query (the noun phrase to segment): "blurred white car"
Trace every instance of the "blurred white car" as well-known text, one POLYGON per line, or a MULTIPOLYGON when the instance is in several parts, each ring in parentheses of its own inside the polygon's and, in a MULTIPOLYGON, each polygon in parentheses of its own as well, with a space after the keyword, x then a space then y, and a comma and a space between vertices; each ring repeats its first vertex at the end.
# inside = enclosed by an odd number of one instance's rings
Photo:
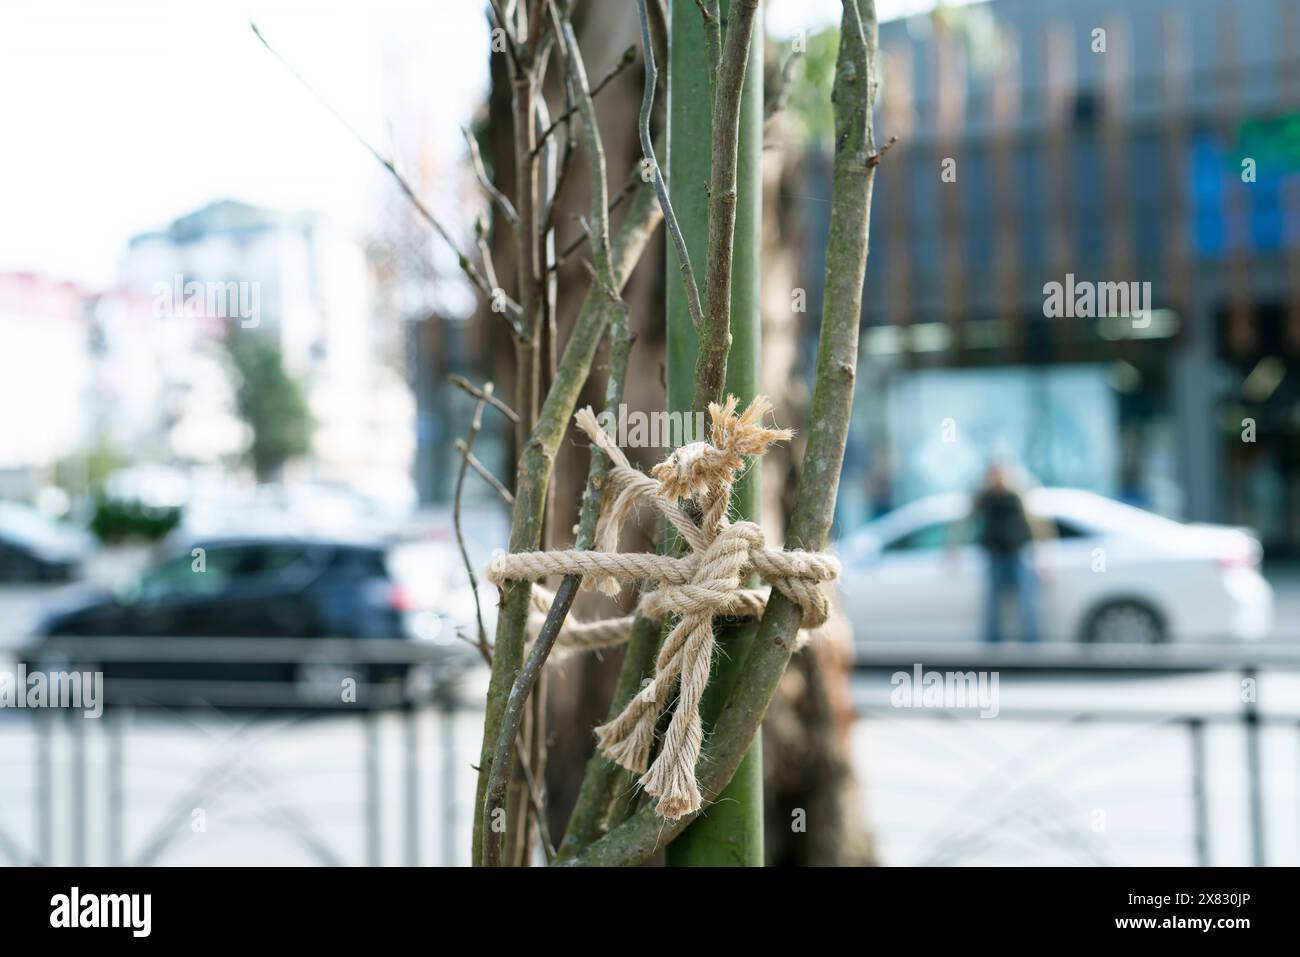
MULTIPOLYGON (((1205 642, 1260 639, 1271 631, 1273 615, 1273 590, 1259 572, 1260 542, 1245 530, 1223 526, 1179 523, 1090 492, 1059 488, 1038 488, 1027 494, 1027 507, 1035 515, 1054 524, 1058 538, 1036 547, 1038 564, 1042 571, 1039 595, 1040 630, 1045 640, 1152 643, 1167 641, 1205 642)), ((840 582, 843 601, 859 642, 897 639, 935 641, 979 640, 986 586, 986 566, 972 522, 958 525, 969 513, 970 497, 959 492, 926 497, 879 517, 837 544, 844 570, 840 582)), ((1017 615, 1009 612, 1006 619, 1014 630, 1017 615)))
POLYGON ((0 502, 0 583, 15 582, 61 582, 78 576, 94 547, 93 537, 82 529, 51 520, 35 509, 20 503, 0 502))
MULTIPOLYGON (((406 614, 406 630, 413 639, 432 643, 469 657, 478 658, 473 644, 478 634, 478 615, 475 605, 475 592, 471 587, 461 554, 453 541, 441 538, 400 542, 389 550, 387 565, 389 572, 402 590, 406 614)), ((477 563, 478 599, 486 634, 490 642, 495 633, 498 598, 497 588, 482 578, 482 563, 477 563)))

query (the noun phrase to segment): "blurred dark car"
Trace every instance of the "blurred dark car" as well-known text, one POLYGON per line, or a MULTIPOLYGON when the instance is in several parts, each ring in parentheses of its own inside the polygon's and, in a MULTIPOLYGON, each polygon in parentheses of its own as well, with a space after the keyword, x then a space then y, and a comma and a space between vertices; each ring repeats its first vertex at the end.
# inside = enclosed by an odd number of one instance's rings
MULTIPOLYGON (((139 579, 109 595, 100 595, 48 616, 38 629, 41 637, 108 636, 139 638, 192 638, 213 637, 393 639, 407 638, 405 591, 389 572, 386 549, 382 544, 289 537, 262 537, 201 540, 145 572, 139 579)), ((244 661, 201 662, 181 661, 102 662, 106 682, 113 678, 160 681, 272 681, 293 684, 301 694, 315 688, 317 696, 338 698, 341 678, 354 677, 359 685, 400 682, 406 678, 410 665, 402 662, 359 665, 317 659, 288 662, 244 661)), ((43 652, 38 646, 28 656, 40 660, 43 652)))
POLYGON ((50 520, 33 508, 18 503, 0 502, 0 583, 21 582, 29 583, 64 582, 77 577, 92 546, 90 536, 81 531, 50 520))

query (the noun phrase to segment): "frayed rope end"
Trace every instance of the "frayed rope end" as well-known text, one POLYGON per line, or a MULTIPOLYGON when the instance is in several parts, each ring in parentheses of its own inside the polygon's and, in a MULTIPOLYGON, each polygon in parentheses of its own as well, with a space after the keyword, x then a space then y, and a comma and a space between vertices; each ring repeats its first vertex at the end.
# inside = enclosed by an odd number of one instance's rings
POLYGON ((600 751, 611 761, 629 771, 639 774, 644 773, 648 767, 654 732, 654 722, 642 716, 624 735, 618 727, 618 719, 594 729, 600 751))

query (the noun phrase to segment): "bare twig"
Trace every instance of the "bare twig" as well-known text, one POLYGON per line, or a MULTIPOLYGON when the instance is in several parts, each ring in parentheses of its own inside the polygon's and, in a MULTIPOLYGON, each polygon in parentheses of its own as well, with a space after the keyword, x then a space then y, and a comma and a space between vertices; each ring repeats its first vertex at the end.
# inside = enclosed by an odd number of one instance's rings
MULTIPOLYGON (((591 94, 593 100, 597 96, 619 75, 635 61, 636 46, 629 46, 620 59, 592 89, 591 94)), ((540 152, 544 143, 555 131, 562 124, 571 119, 578 110, 577 106, 571 104, 547 126, 540 136, 535 152, 540 152)))
POLYGON ((498 494, 507 505, 514 506, 514 496, 470 450, 468 444, 463 440, 457 439, 454 445, 463 458, 462 464, 470 467, 486 481, 498 494))
POLYGON ((480 186, 492 201, 496 203, 511 224, 517 226, 519 222, 519 216, 510 200, 491 182, 484 165, 477 140, 467 127, 462 127, 462 133, 470 153, 471 163, 480 186))
MULTIPOLYGON (((593 284, 587 295, 565 345, 564 353, 529 441, 524 445, 518 468, 509 547, 512 552, 536 550, 540 544, 544 509, 554 460, 567 429, 582 387, 588 377, 597 347, 616 309, 604 288, 593 284)), ((482 811, 500 725, 514 679, 522 665, 522 657, 508 670, 494 656, 493 674, 489 684, 475 805, 474 860, 482 861, 482 811)), ((611 248, 611 260, 618 289, 626 283, 661 218, 652 189, 644 188, 636 193, 611 248)), ((531 600, 531 585, 525 582, 510 582, 505 585, 498 617, 496 649, 503 647, 503 639, 512 646, 522 647, 531 600)))
POLYGON ((695 327, 698 331, 703 322, 703 312, 699 292, 686 243, 677 221, 655 152, 650 132, 650 121, 653 108, 658 73, 652 44, 646 0, 638 0, 637 4, 643 50, 645 80, 639 118, 639 136, 645 162, 649 164, 657 197, 676 252, 685 289, 688 308, 695 327))
MULTIPOLYGON (((548 332, 544 240, 539 228, 542 212, 542 162, 533 152, 538 131, 541 86, 547 58, 541 42, 544 20, 538 0, 514 4, 516 36, 522 38, 523 57, 517 62, 511 78, 514 175, 513 195, 519 217, 516 239, 516 288, 521 307, 521 321, 529 339, 515 341, 513 406, 520 417, 515 427, 515 456, 522 456, 539 415, 542 384, 542 357, 548 332)), ((485 704, 483 747, 488 756, 493 752, 502 715, 501 698, 493 692, 508 684, 521 666, 525 648, 524 632, 501 632, 499 612, 488 698, 485 704)), ((528 789, 512 762, 499 770, 506 775, 509 794, 502 807, 509 823, 504 837, 509 841, 512 860, 525 861, 531 841, 532 824, 528 809, 528 789)), ((480 835, 492 823, 476 819, 473 855, 476 863, 483 863, 480 835)), ((540 728, 523 727, 526 749, 521 755, 530 754, 540 728)), ((541 527, 545 526, 547 507, 543 500, 540 517, 541 527)))
POLYGON ((482 388, 475 386, 461 375, 451 374, 448 378, 451 383, 475 398, 486 402, 498 411, 513 423, 518 422, 518 416, 510 407, 495 395, 490 383, 485 383, 482 388))
POLYGON ((801 51, 796 50, 791 52, 784 62, 780 71, 780 80, 774 96, 766 102, 765 109, 764 122, 769 121, 784 109, 788 103, 792 84, 794 66, 801 59, 802 55, 801 51))
POLYGON ((529 2, 519 7, 520 13, 525 15, 527 27, 526 31, 528 52, 530 56, 535 58, 542 42, 547 18, 543 14, 543 9, 551 5, 551 0, 529 0, 529 2))
MULTIPOLYGON (((852 406, 864 272, 867 260, 869 213, 875 165, 868 160, 875 152, 870 112, 875 90, 876 21, 874 0, 842 0, 844 9, 833 98, 836 143, 831 214, 826 261, 826 286, 814 392, 806 449, 787 540, 815 550, 824 546, 831 523, 852 406)), ((758 728, 790 658, 801 615, 798 607, 777 593, 770 600, 749 653, 745 656, 731 694, 712 730, 709 753, 701 766, 700 787, 707 796, 720 793, 735 773, 758 728)), ((646 806, 572 859, 579 864, 612 866, 641 863, 693 821, 695 814, 667 823, 646 806)))
POLYGON ((737 204, 737 181, 740 109, 744 81, 758 7, 758 0, 732 0, 714 102, 709 210, 708 249, 705 290, 708 305, 706 321, 699 327, 699 346, 695 374, 694 410, 705 410, 711 402, 721 401, 730 347, 730 321, 732 274, 737 204))
MULTIPOLYGON (((480 645, 476 639, 471 638, 460 629, 453 631, 453 636, 458 640, 472 647, 482 655, 484 649, 480 645)), ((491 658, 490 647, 488 647, 485 660, 490 668, 491 663, 491 658)))
POLYGON ((545 792, 533 771, 529 761, 524 756, 526 752, 522 735, 518 735, 516 740, 516 744, 520 758, 520 768, 529 794, 530 806, 539 835, 541 844, 548 864, 554 863, 556 859, 556 851, 550 835, 545 792))
MULTIPOLYGON (((628 330, 627 313, 618 291, 619 285, 611 257, 607 203, 607 181, 605 157, 581 53, 569 21, 562 18, 558 24, 569 71, 584 124, 584 140, 590 157, 591 193, 591 233, 597 277, 597 288, 612 300, 614 312, 611 324, 612 366, 606 392, 606 409, 616 405, 621 399, 632 339, 628 330)), ((500 866, 503 836, 489 826, 495 812, 504 805, 512 752, 525 708, 576 596, 582 578, 570 574, 563 579, 540 632, 527 659, 511 687, 499 731, 486 791, 483 818, 483 862, 489 866, 500 866)), ((600 490, 609 462, 593 448, 587 487, 580 514, 577 548, 589 548, 594 539, 600 511, 600 490)))
MULTIPOLYGON (((546 206, 542 227, 543 234, 547 234, 552 246, 555 238, 552 234, 554 229, 556 212, 559 207, 559 201, 572 168, 576 145, 571 122, 566 118, 555 122, 563 122, 566 132, 565 145, 554 187, 546 206)), ((566 76, 564 86, 567 100, 571 100, 570 85, 566 76)), ((543 139, 538 146, 539 151, 552 143, 549 139, 543 139)), ((554 262, 549 262, 547 272, 554 272, 554 262)), ((566 115, 573 113, 570 107, 566 115)))
POLYGON ((505 308, 503 313, 517 336, 524 336, 524 330, 519 321, 521 307, 496 287, 492 286, 458 247, 449 232, 421 200, 409 183, 396 168, 393 162, 384 156, 367 140, 277 51, 268 42, 254 22, 250 21, 250 27, 260 42, 319 103, 385 168, 418 213, 443 241, 457 254, 459 268, 482 294, 495 302, 501 302, 505 308))
POLYGON ((527 337, 516 343, 516 376, 514 405, 521 418, 516 434, 517 448, 522 446, 538 411, 540 366, 538 349, 542 264, 539 229, 538 159, 532 153, 536 131, 534 124, 538 93, 536 76, 529 70, 521 70, 513 79, 514 94, 513 103, 515 138, 515 193, 519 218, 518 230, 517 287, 521 308, 521 321, 527 337))
MULTIPOLYGON (((522 417, 516 429, 516 453, 520 451, 539 415, 541 398, 553 379, 557 341, 556 300, 558 285, 546 270, 554 248, 553 235, 541 228, 548 216, 547 199, 555 188, 555 160, 553 144, 547 143, 537 151, 538 137, 550 121, 542 88, 556 34, 547 28, 552 0, 521 0, 515 7, 518 34, 525 37, 525 61, 513 76, 515 197, 519 205, 520 226, 517 232, 520 299, 526 327, 531 330, 532 342, 516 348, 515 406, 522 417)), ((530 790, 518 774, 511 769, 505 806, 514 824, 506 836, 513 866, 529 865, 533 830, 526 800, 530 790)), ((523 748, 519 753, 520 766, 530 766, 539 779, 544 772, 546 757, 546 716, 540 700, 545 691, 539 687, 538 698, 521 728, 523 748)), ((521 665, 524 649, 512 635, 497 648, 501 664, 517 669, 521 665)), ((543 535, 552 533, 547 519, 553 513, 553 491, 549 491, 542 510, 543 535)), ((490 736, 485 733, 484 746, 491 745, 490 736)))
MULTIPOLYGON (((555 255, 556 243, 553 228, 555 215, 563 185, 560 174, 567 177, 568 155, 564 156, 567 167, 557 172, 559 147, 554 142, 544 141, 538 154, 540 199, 541 205, 539 214, 540 262, 539 283, 541 287, 542 323, 545 331, 541 339, 543 366, 543 376, 539 386, 542 392, 548 389, 553 378, 558 360, 558 277, 549 271, 549 266, 555 255)), ((535 123, 538 133, 548 125, 550 114, 544 97, 538 96, 535 123)), ((555 45, 553 35, 548 32, 546 47, 548 53, 555 45)), ((553 502, 547 509, 553 513, 553 502)))
MULTIPOLYGON (((516 291, 520 301, 520 322, 527 338, 517 337, 514 344, 515 379, 512 406, 518 415, 514 430, 515 453, 520 462, 526 457, 529 437, 537 425, 541 388, 541 357, 547 331, 544 239, 539 229, 542 211, 539 155, 533 154, 539 127, 539 93, 550 48, 542 42, 545 19, 537 0, 495 3, 494 14, 514 43, 511 68, 514 181, 513 198, 519 221, 515 233, 516 291)), ((483 796, 505 706, 505 692, 522 664, 530 587, 504 597, 517 601, 517 608, 499 610, 490 679, 484 712, 483 735, 472 838, 472 859, 475 864, 483 863, 483 833, 497 830, 500 822, 483 818, 483 796)), ((529 792, 513 761, 499 770, 505 775, 509 794, 501 809, 507 816, 505 832, 511 846, 512 859, 526 856, 533 824, 528 810, 529 792)), ((527 727, 522 731, 526 747, 518 753, 524 761, 536 739, 527 727)), ((535 516, 538 535, 545 524, 546 502, 543 496, 535 516)), ((522 471, 516 476, 516 494, 522 489, 522 471)), ((512 521, 512 545, 517 522, 512 521)), ((511 510, 517 512, 520 504, 516 501, 511 510)))
POLYGON ((867 166, 874 167, 879 164, 884 155, 898 142, 897 136, 891 136, 884 146, 867 156, 867 166))
POLYGON ((722 32, 719 0, 694 0, 702 15, 706 39, 706 50, 708 58, 708 66, 709 86, 711 99, 716 97, 716 83, 722 57, 722 32))
MULTIPOLYGON (((551 271, 556 271, 562 265, 576 252, 588 243, 590 237, 585 229, 573 241, 560 252, 555 261, 550 267, 551 271)), ((628 196, 636 192, 640 184, 639 172, 633 175, 625 184, 622 190, 610 203, 608 207, 609 212, 615 211, 628 196)))
POLYGON ((488 239, 488 226, 484 215, 478 215, 475 222, 475 240, 480 253, 486 278, 493 288, 500 288, 492 257, 488 239))
POLYGON ((453 525, 458 545, 467 574, 475 605, 478 639, 477 647, 484 660, 490 667, 491 659, 478 591, 478 582, 464 537, 462 525, 462 494, 471 448, 482 427, 482 414, 493 388, 491 383, 485 383, 484 396, 476 404, 468 436, 464 441, 458 441, 458 446, 462 451, 462 459, 455 483, 453 503, 453 525))
POLYGON ((514 32, 510 20, 508 12, 502 8, 500 0, 489 0, 499 27, 506 39, 506 50, 513 64, 517 67, 522 55, 514 32))

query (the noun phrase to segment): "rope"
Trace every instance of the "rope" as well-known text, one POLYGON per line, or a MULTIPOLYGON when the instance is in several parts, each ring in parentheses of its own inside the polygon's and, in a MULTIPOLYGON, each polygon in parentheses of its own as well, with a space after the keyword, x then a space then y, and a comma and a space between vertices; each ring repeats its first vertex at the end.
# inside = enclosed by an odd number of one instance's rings
MULTIPOLYGON (((766 606, 768 591, 741 586, 754 574, 801 608, 804 628, 817 628, 826 621, 830 607, 820 585, 838 577, 839 563, 824 553, 768 549, 757 524, 728 520, 733 483, 749 457, 760 455, 775 441, 791 438, 790 431, 763 427, 762 419, 773 408, 765 398, 757 397, 742 414, 736 415, 737 399, 729 397, 724 405, 710 404, 711 441, 686 444, 652 469, 650 477, 635 469, 599 425, 590 407, 579 411, 575 422, 613 462, 603 490, 604 506, 593 551, 566 550, 498 554, 487 564, 486 579, 496 584, 576 573, 608 595, 616 595, 624 582, 645 582, 637 611, 653 619, 675 616, 677 620, 660 649, 654 675, 616 718, 595 730, 599 747, 610 760, 640 775, 639 784, 658 801, 657 812, 672 820, 699 810, 703 805, 694 773, 704 739, 699 707, 712 666, 715 617, 760 618, 766 606), (655 507, 677 531, 689 550, 681 557, 616 551, 621 526, 639 504, 655 507), (677 703, 655 760, 650 762, 657 722, 678 687, 677 703), (680 505, 686 499, 698 505, 698 522, 680 505)), ((634 616, 590 622, 568 618, 557 640, 557 650, 567 653, 613 646, 628 641, 634 616)), ((542 588, 533 588, 530 632, 539 626, 554 596, 542 588)))

